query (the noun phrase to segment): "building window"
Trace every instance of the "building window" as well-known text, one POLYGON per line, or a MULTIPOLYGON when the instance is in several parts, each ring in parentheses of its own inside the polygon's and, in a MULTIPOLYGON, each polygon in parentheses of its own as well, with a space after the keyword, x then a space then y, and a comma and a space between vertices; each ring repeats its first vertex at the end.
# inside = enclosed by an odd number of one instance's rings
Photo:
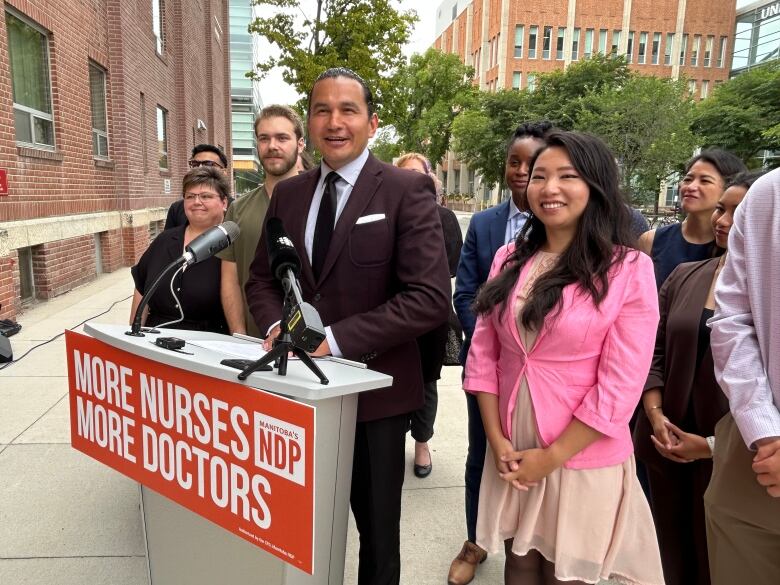
POLYGON ((543 30, 543 59, 550 59, 551 40, 552 32, 552 26, 545 26, 543 30))
POLYGON ((585 44, 584 49, 583 58, 588 59, 592 56, 593 50, 593 41, 594 29, 586 29, 585 34, 585 44))
POLYGON ((566 27, 558 27, 556 49, 556 60, 564 60, 564 41, 565 37, 566 27))
POLYGON ((651 52, 651 62, 655 65, 659 64, 659 60, 661 37, 661 33, 657 32, 653 36, 653 40, 651 52))
POLYGON ((572 44, 571 61, 577 61, 579 56, 580 28, 575 28, 573 32, 572 44))
POLYGON ((159 161, 159 168, 162 170, 169 170, 168 149, 168 134, 167 130, 168 114, 167 110, 158 105, 156 109, 157 129, 157 134, 159 161))
POLYGON ((702 80, 701 84, 700 95, 701 98, 704 99, 708 97, 709 89, 709 81, 707 80, 702 80))
POLYGON ((536 89, 535 88, 536 84, 535 85, 536 76, 535 74, 529 73, 527 76, 527 89, 532 92, 536 89))
POLYGON ((706 38, 703 62, 704 67, 711 67, 711 58, 714 42, 714 36, 710 35, 706 38))
POLYGON ((90 98, 91 108, 93 156, 106 159, 109 157, 108 146, 107 118, 106 95, 106 74, 104 70, 95 64, 90 62, 89 67, 90 98))
POLYGON ((691 66, 698 66, 698 61, 701 42, 701 35, 694 35, 694 37, 691 54, 691 66))
POLYGON ((517 71, 516 70, 513 74, 513 81, 512 86, 514 90, 518 90, 521 89, 521 84, 522 76, 521 72, 517 71))
POLYGON ((515 27, 514 58, 522 58, 523 56, 524 25, 520 25, 515 27))
POLYGON ((721 35, 720 39, 718 56, 717 61, 717 67, 722 68, 725 63, 725 58, 727 42, 727 37, 721 35))
POLYGON ((646 64, 646 53, 648 36, 648 32, 641 32, 640 31, 637 64, 646 64))
POLYGON ((632 63, 633 59, 633 48, 635 35, 635 31, 629 31, 628 36, 626 54, 626 59, 627 63, 632 63))
POLYGON ((494 43, 495 47, 494 52, 494 61, 493 65, 495 66, 498 65, 499 57, 499 51, 501 44, 501 37, 500 32, 494 39, 494 43))
POLYGON ((613 30, 611 50, 610 54, 614 56, 618 54, 619 49, 621 40, 621 30, 613 30))
POLYGON ((684 66, 687 49, 688 41, 688 33, 683 34, 682 41, 680 48, 679 64, 684 66))
POLYGON ((158 54, 162 55, 165 50, 166 37, 165 32, 165 9, 164 0, 152 0, 152 14, 153 32, 156 43, 156 50, 158 54))
POLYGON ((529 31, 529 45, 528 56, 531 60, 536 58, 537 43, 538 31, 538 26, 530 26, 529 31))
POLYGON ((691 96, 695 95, 696 89, 696 81, 692 79, 688 81, 688 91, 691 96))
POLYGON ((54 149, 54 130, 49 62, 48 36, 35 26, 6 11, 6 19, 12 88, 15 137, 17 142, 39 148, 54 149))
POLYGON ((671 65, 672 51, 674 40, 675 33, 668 33, 666 36, 666 41, 664 61, 664 65, 671 65))
POLYGON ((607 29, 600 29, 599 34, 599 45, 598 49, 601 54, 606 54, 607 40, 607 29))

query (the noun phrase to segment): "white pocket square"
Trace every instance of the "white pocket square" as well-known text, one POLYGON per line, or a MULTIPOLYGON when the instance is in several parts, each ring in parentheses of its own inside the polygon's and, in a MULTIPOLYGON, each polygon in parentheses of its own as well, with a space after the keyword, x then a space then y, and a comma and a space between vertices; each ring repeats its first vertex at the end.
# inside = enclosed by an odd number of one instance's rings
POLYGON ((385 219, 385 214, 373 214, 365 216, 357 218, 356 225, 359 225, 379 221, 385 219))

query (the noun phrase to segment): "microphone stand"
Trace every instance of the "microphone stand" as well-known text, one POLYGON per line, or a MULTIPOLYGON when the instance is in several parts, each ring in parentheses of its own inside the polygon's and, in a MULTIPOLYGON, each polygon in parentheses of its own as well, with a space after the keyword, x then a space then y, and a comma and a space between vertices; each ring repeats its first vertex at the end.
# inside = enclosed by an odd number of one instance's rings
MULTIPOLYGON (((161 283, 164 278, 172 271, 180 266, 182 262, 186 260, 184 257, 179 257, 163 269, 151 286, 144 294, 134 316, 134 319, 130 331, 125 332, 126 335, 140 337, 146 336, 142 332, 142 325, 141 323, 144 309, 145 309, 154 293, 161 283)), ((149 333, 159 333, 159 331, 152 328, 147 330, 149 333)))
POLYGON ((294 343, 289 331, 289 321, 295 311, 303 302, 292 271, 288 269, 282 280, 285 295, 279 336, 275 339, 273 349, 262 357, 242 370, 238 376, 238 380, 245 380, 254 372, 274 362, 278 375, 283 376, 287 375, 288 356, 291 351, 317 378, 323 386, 329 384, 329 380, 306 352, 294 343))

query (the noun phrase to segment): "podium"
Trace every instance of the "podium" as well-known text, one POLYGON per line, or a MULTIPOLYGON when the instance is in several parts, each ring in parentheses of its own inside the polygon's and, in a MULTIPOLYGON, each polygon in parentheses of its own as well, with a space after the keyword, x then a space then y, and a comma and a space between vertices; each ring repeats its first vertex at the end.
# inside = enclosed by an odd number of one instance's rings
MULTIPOLYGON (((392 377, 366 369, 325 360, 316 360, 331 384, 323 385, 298 360, 290 360, 286 377, 274 372, 255 372, 244 383, 237 379, 238 370, 219 364, 226 356, 211 342, 255 343, 213 333, 167 329, 140 337, 125 336, 128 326, 87 323, 84 332, 102 345, 69 331, 68 352, 73 446, 140 482, 141 512, 151 585, 187 584, 330 585, 343 584, 353 450, 358 393, 392 385, 392 377), (146 451, 157 435, 151 423, 138 432, 140 421, 129 418, 152 417, 152 406, 164 410, 164 402, 145 404, 156 399, 155 388, 161 398, 175 389, 176 421, 173 431, 198 435, 197 406, 209 404, 213 420, 211 442, 219 446, 218 432, 231 433, 230 427, 250 429, 254 419, 254 433, 236 434, 230 448, 232 456, 246 454, 244 449, 268 427, 282 436, 297 434, 277 427, 298 428, 264 412, 245 417, 250 407, 230 405, 230 410, 219 410, 231 395, 237 400, 263 398, 269 404, 295 407, 311 418, 312 426, 301 460, 307 458, 304 477, 300 462, 290 455, 283 468, 273 470, 255 450, 253 461, 282 477, 276 477, 261 469, 257 476, 248 476, 232 463, 224 476, 232 482, 230 496, 213 477, 220 477, 219 456, 211 455, 211 485, 198 493, 191 481, 197 470, 209 470, 203 455, 196 461, 191 455, 200 451, 182 441, 176 442, 176 469, 167 470, 175 479, 157 477, 166 473, 164 453, 171 453, 160 431, 160 450, 152 458, 146 451), (241 511, 254 494, 262 497, 265 484, 265 495, 279 498, 288 485, 306 495, 299 506, 292 498, 282 512, 257 506, 242 519, 241 511), (263 520, 270 524, 273 513, 273 527, 282 539, 297 540, 298 533, 311 536, 310 557, 292 552, 264 537, 263 520), (101 419, 97 414, 102 403, 124 415, 125 426, 110 423, 117 415, 108 416, 106 440, 101 441, 101 419), (153 344, 159 335, 179 337, 187 342, 182 352, 167 350, 153 344), (159 493, 161 485, 183 494, 182 505, 159 493), (182 375, 181 385, 161 381, 166 376, 182 375), (95 400, 94 424, 86 413, 94 413, 83 405, 95 400), (133 438, 121 437, 121 428, 135 429, 133 438), (246 518, 255 519, 254 531, 245 531, 246 518), (103 351, 106 357, 98 367, 94 355, 103 351), (128 397, 136 399, 135 406, 118 404, 128 397), (232 510, 234 518, 218 524, 214 517, 229 517, 232 510), (158 381, 148 373, 153 370, 165 373, 158 381), (308 526, 306 521, 308 509, 314 525, 308 526), (109 380, 101 392, 100 380, 109 380), (124 359, 124 370, 115 365, 124 359), (251 491, 245 478, 251 477, 251 491)), ((308 550, 307 536, 303 537, 302 550, 308 550)), ((275 452, 266 444, 265 457, 275 452)))

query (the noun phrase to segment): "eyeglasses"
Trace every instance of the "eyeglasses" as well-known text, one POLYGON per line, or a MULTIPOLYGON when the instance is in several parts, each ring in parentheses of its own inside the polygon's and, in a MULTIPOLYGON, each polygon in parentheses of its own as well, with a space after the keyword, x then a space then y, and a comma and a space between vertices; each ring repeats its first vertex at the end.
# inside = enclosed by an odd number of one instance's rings
POLYGON ((214 161, 208 160, 193 160, 188 160, 189 167, 193 169, 203 166, 210 168, 214 168, 215 167, 221 169, 226 168, 218 163, 214 161))
POLYGON ((185 193, 183 196, 184 201, 191 202, 197 199, 203 203, 207 203, 219 198, 218 194, 206 192, 204 193, 185 193))

